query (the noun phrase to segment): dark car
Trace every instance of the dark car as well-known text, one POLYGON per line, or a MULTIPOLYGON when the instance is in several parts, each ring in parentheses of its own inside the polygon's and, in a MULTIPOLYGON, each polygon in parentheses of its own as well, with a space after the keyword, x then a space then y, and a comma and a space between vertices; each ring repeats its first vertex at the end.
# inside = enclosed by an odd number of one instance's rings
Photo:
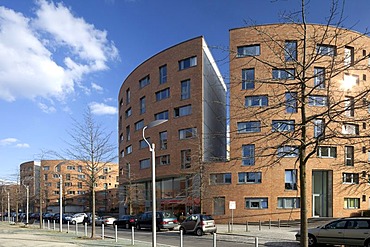
MULTIPOLYGON (((157 211, 156 214, 156 227, 157 231, 161 231, 159 230, 164 229, 172 230, 176 227, 178 226, 178 221, 176 216, 171 212, 161 211, 157 211)), ((151 211, 143 213, 138 219, 137 222, 137 229, 139 230, 143 228, 152 228, 152 213, 151 211)))
POLYGON ((136 227, 137 221, 137 217, 132 215, 123 215, 118 218, 118 219, 113 222, 113 225, 117 225, 118 228, 122 227, 126 229, 133 227, 136 227))
POLYGON ((217 230, 214 220, 211 216, 202 214, 193 214, 189 216, 181 223, 181 224, 179 229, 183 231, 183 233, 190 233, 188 232, 194 233, 199 236, 203 235, 205 233, 215 233, 217 230))
MULTIPOLYGON (((67 223, 68 221, 68 217, 71 217, 71 215, 67 214, 62 214, 62 223, 67 223)), ((55 220, 55 222, 59 223, 60 218, 60 214, 58 213, 57 213, 53 216, 53 220, 55 220)))

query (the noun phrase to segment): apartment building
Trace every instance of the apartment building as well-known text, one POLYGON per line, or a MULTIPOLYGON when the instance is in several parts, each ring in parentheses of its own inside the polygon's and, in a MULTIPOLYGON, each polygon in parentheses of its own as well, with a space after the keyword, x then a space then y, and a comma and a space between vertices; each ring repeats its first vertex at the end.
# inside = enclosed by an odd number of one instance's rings
POLYGON ((204 164, 215 160, 226 159, 226 86, 203 37, 198 37, 178 44, 162 51, 143 62, 130 73, 122 84, 118 97, 119 103, 119 153, 121 196, 120 214, 135 213, 143 212, 151 209, 152 196, 151 191, 151 154, 145 141, 143 135, 152 143, 156 145, 156 198, 158 210, 170 210, 180 214, 192 210, 196 212, 201 211, 201 171, 204 164), (156 127, 146 129, 143 134, 143 128, 153 121, 163 119, 168 121, 156 127))
MULTIPOLYGON (((40 208, 40 199, 42 203, 43 212, 59 212, 59 207, 60 191, 62 191, 63 211, 67 213, 80 212, 87 212, 91 211, 89 171, 87 167, 81 162, 75 161, 51 160, 42 160, 38 162, 31 161, 20 164, 20 180, 22 184, 30 187, 30 211, 38 212, 40 208), (62 181, 62 188, 59 187, 62 181)), ((113 212, 118 210, 118 164, 109 163, 96 172, 98 177, 95 185, 96 189, 96 209, 98 213, 113 212)))
POLYGON ((305 174, 307 197, 305 201, 307 205, 308 217, 342 217, 354 215, 370 208, 369 173, 369 138, 367 129, 369 122, 369 63, 370 41, 369 37, 355 31, 322 25, 308 25, 304 33, 303 25, 289 24, 273 24, 240 28, 230 30, 230 160, 222 165, 214 166, 209 175, 209 184, 207 191, 214 200, 205 206, 208 212, 213 214, 217 219, 226 221, 231 218, 230 202, 236 206, 233 212, 236 222, 245 223, 246 221, 299 219, 301 206, 304 199, 300 198, 300 177, 305 174), (304 170, 300 170, 299 154, 307 158, 304 170))

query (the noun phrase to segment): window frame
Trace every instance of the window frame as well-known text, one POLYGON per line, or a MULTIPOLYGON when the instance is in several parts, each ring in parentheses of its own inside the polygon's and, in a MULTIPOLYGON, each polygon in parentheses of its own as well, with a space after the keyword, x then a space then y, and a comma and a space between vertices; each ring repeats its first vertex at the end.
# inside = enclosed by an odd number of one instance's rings
POLYGON ((245 209, 250 209, 254 210, 257 209, 259 210, 268 209, 268 197, 259 197, 261 198, 253 197, 248 197, 243 201, 245 201, 244 206, 245 204, 245 209), (258 206, 252 206, 251 203, 258 203, 258 206))
POLYGON ((197 65, 197 56, 194 56, 190 57, 183 59, 178 62, 179 67, 179 71, 194 67, 198 66, 197 65))
POLYGON ((253 44, 251 45, 238 46, 237 49, 237 53, 236 57, 240 58, 242 57, 259 56, 261 53, 261 49, 260 44, 253 44))
POLYGON ((255 69, 253 68, 249 68, 247 69, 242 69, 242 90, 250 90, 255 89, 255 69), (250 73, 252 74, 249 74, 250 73))
POLYGON ((337 147, 333 146, 318 146, 317 153, 317 157, 322 158, 337 158, 337 147), (325 155, 326 154, 328 155, 325 155))
POLYGON ((294 132, 295 130, 295 120, 272 120, 272 132, 294 132))
POLYGON ((298 47, 297 40, 286 40, 284 44, 284 57, 286 62, 292 62, 297 61, 298 55, 298 50, 297 52, 298 47))
POLYGON ((262 182, 262 172, 239 172, 238 175, 238 184, 261 184, 262 182), (255 179, 252 179, 253 178, 255 179))
POLYGON ((237 133, 241 134, 244 133, 257 133, 261 132, 261 121, 248 121, 244 122, 237 122, 237 133))
POLYGON ((255 145, 253 144, 245 144, 247 145, 242 145, 242 166, 251 166, 255 165, 255 145))
POLYGON ((268 95, 255 95, 253 96, 246 96, 245 99, 245 107, 264 107, 268 106, 268 95), (259 104, 256 104, 257 103, 259 104))

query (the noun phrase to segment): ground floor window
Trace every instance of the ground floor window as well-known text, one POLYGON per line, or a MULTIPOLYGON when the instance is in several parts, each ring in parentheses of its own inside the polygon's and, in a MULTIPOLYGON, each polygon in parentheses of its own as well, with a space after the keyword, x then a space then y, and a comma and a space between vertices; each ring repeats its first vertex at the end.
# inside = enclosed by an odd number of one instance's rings
POLYGON ((300 208, 300 198, 296 197, 289 197, 287 198, 278 198, 278 208, 290 208, 288 209, 295 208, 300 208))
POLYGON ((344 198, 344 208, 347 209, 359 209, 360 207, 360 199, 358 198, 344 198))
POLYGON ((214 204, 213 206, 213 210, 214 210, 213 214, 216 215, 224 215, 225 213, 225 197, 216 197, 214 198, 213 199, 214 204))
POLYGON ((245 205, 246 209, 264 209, 268 208, 268 198, 246 198, 245 201, 245 205))

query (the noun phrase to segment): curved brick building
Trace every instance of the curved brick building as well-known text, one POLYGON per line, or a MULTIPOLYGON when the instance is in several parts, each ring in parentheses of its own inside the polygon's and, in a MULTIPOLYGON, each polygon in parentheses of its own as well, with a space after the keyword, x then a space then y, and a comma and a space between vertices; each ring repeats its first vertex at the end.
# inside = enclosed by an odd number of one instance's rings
POLYGON ((218 159, 225 159, 226 155, 226 87, 203 37, 198 37, 171 47, 153 56, 138 66, 124 81, 119 92, 119 136, 121 201, 120 206, 120 214, 142 212, 151 209, 151 155, 142 135, 142 129, 152 121, 160 119, 168 119, 167 123, 145 130, 145 137, 156 144, 156 185, 158 209, 172 210, 176 213, 184 213, 190 210, 200 211, 201 194, 200 190, 201 180, 200 171, 203 163, 218 159))

